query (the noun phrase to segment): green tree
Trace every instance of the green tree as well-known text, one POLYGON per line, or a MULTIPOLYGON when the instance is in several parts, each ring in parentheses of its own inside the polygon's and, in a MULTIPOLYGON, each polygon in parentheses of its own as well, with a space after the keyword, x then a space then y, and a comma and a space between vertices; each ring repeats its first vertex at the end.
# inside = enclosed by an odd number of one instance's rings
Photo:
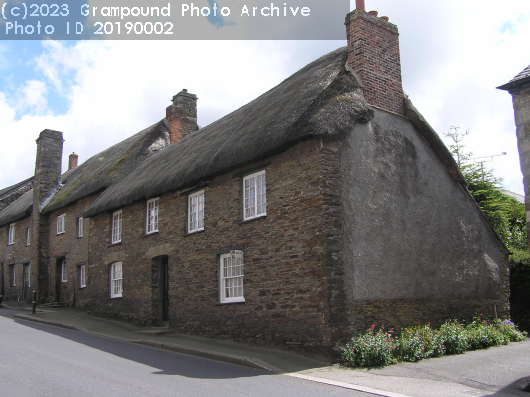
POLYGON ((522 251, 528 252, 528 240, 527 236, 525 206, 513 198, 504 194, 500 188, 503 179, 494 176, 493 170, 485 167, 483 162, 473 162, 472 153, 464 151, 465 147, 461 142, 470 132, 460 132, 458 127, 452 127, 445 135, 454 141, 449 147, 467 183, 469 191, 486 217, 511 252, 522 251))

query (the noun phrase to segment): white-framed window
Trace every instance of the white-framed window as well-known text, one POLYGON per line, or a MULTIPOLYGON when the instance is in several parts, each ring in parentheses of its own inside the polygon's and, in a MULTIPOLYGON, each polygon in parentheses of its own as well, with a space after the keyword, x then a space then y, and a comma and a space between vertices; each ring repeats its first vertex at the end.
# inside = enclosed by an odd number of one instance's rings
POLYGON ((27 228, 26 229, 26 246, 30 246, 31 234, 31 228, 29 227, 27 228))
POLYGON ((233 250, 229 253, 220 255, 220 303, 244 302, 243 284, 244 270, 243 251, 239 250, 233 250))
POLYGON ((65 233, 65 215, 67 214, 62 214, 57 217, 57 234, 61 234, 65 233))
POLYGON ((8 236, 8 245, 13 245, 15 241, 15 223, 13 223, 9 225, 8 236))
POLYGON ((158 216, 159 202, 159 198, 148 200, 147 204, 146 225, 146 234, 155 233, 153 232, 158 232, 158 216))
POLYGON ((121 210, 114 212, 112 216, 112 225, 111 240, 112 244, 118 243, 121 242, 122 228, 122 210, 121 210))
POLYGON ((68 277, 67 276, 67 265, 66 260, 62 260, 61 263, 61 282, 63 283, 67 282, 68 277))
POLYGON ((77 237, 79 238, 83 237, 83 230, 84 222, 83 217, 79 217, 77 220, 77 237))
POLYGON ((111 265, 110 270, 110 294, 112 298, 122 297, 122 262, 116 262, 111 265))
POLYGON ((266 181, 265 170, 249 175, 243 178, 244 203, 243 214, 244 220, 252 219, 258 217, 266 215, 266 181))
POLYGON ((188 197, 188 233, 191 233, 199 231, 204 230, 204 190, 202 190, 191 194, 188 197))
POLYGON ((85 288, 86 286, 86 265, 82 265, 80 266, 79 267, 79 272, 80 288, 85 288))
POLYGON ((15 266, 16 265, 12 264, 10 265, 9 266, 9 283, 11 287, 15 287, 16 285, 16 281, 15 266))

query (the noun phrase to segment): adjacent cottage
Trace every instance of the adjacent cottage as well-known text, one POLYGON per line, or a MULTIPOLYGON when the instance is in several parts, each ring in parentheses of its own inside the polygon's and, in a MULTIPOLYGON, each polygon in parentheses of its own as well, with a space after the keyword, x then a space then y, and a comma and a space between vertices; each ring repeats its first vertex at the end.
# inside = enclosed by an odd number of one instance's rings
MULTIPOLYGON (((319 58, 250 103, 202 129, 197 126, 197 97, 184 90, 175 96, 163 120, 60 175, 61 133, 45 130, 39 139, 34 188, 0 213, 4 276, 21 273, 26 262, 32 286, 38 287, 39 300, 62 302, 94 313, 146 324, 167 324, 175 330, 266 345, 287 346, 328 353, 374 323, 397 327, 429 322, 440 323, 450 317, 469 318, 479 313, 508 314, 508 252, 466 189, 465 182, 447 148, 403 93, 397 26, 360 7, 346 17, 348 45, 319 58), (31 245, 23 249, 19 235, 25 227, 31 227, 31 245), (14 243, 9 245, 11 224, 17 225, 14 243)), ((11 300, 22 293, 16 282, 5 289, 11 300)))
POLYGON ((525 200, 527 215, 527 230, 530 230, 530 216, 528 210, 530 206, 530 171, 530 79, 530 65, 507 83, 499 87, 499 89, 508 91, 512 96, 516 127, 516 131, 520 161, 520 165, 523 176, 523 180, 525 192, 525 200))

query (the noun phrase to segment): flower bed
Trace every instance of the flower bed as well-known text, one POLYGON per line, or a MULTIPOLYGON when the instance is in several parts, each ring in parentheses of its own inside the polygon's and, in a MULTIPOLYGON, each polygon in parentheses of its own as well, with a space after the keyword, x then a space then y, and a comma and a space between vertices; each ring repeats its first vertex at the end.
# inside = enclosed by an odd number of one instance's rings
POLYGON ((454 321, 447 320, 438 330, 432 329, 430 325, 411 327, 403 329, 399 337, 393 335, 394 331, 392 328, 385 332, 384 324, 377 331, 374 324, 368 329, 364 335, 354 338, 346 346, 343 352, 343 361, 345 365, 356 367, 373 367, 389 365, 399 362, 415 362, 427 358, 453 354, 461 354, 468 350, 484 349, 490 346, 503 345, 513 342, 523 341, 525 337, 510 320, 487 320, 481 315, 467 325, 454 321))

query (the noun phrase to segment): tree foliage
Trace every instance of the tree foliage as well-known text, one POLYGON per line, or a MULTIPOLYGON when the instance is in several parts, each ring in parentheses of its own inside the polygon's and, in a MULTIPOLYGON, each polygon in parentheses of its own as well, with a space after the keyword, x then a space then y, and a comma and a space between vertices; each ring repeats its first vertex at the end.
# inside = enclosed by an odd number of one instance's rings
POLYGON ((451 152, 457 161, 459 168, 466 180, 469 191, 486 217, 505 244, 512 252, 521 251, 528 251, 528 240, 527 236, 525 206, 514 198, 504 194, 500 188, 503 179, 494 176, 493 171, 485 166, 483 162, 474 162, 472 158, 473 153, 464 151, 465 147, 461 142, 469 134, 469 130, 462 134, 457 127, 452 127, 446 135, 452 139, 454 143, 449 146, 451 152))

